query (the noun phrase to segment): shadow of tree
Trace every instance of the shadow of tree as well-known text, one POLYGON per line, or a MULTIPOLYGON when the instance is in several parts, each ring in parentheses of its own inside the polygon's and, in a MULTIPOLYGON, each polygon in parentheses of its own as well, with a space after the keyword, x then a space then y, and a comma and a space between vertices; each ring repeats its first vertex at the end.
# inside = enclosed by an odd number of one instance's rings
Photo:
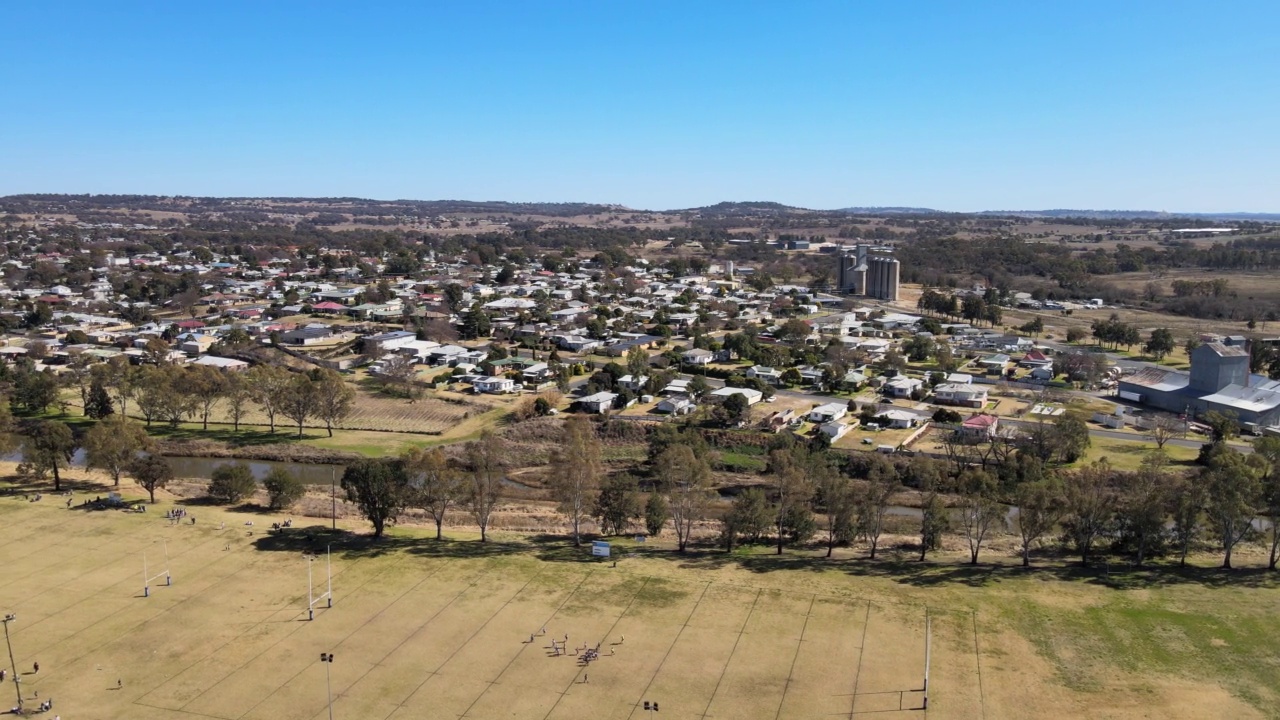
POLYGON ((1175 562, 1159 560, 1139 568, 1125 562, 1097 561, 1087 567, 1059 556, 1040 554, 1031 567, 1022 567, 1018 559, 975 564, 910 560, 911 554, 891 547, 875 560, 864 557, 825 557, 825 550, 792 549, 779 555, 758 546, 730 553, 709 545, 690 546, 685 552, 651 546, 614 544, 612 558, 593 557, 588 535, 580 547, 564 536, 545 534, 491 541, 442 539, 393 533, 375 541, 371 534, 332 529, 324 524, 275 531, 254 541, 255 549, 272 552, 322 553, 327 547, 348 558, 381 557, 401 552, 429 558, 478 559, 526 554, 544 562, 584 564, 622 562, 634 558, 670 561, 683 569, 712 571, 734 566, 753 573, 796 572, 841 572, 857 578, 878 578, 916 587, 957 586, 983 588, 1009 580, 1030 578, 1047 581, 1074 582, 1121 590, 1194 584, 1212 588, 1280 588, 1280 573, 1257 567, 1230 570, 1197 566, 1179 567, 1175 562))

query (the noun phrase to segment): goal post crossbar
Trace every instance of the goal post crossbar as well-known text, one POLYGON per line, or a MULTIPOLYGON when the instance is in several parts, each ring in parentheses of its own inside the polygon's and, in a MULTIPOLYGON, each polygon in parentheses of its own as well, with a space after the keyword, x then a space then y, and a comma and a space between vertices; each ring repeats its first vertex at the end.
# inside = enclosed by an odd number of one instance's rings
POLYGON ((163 542, 164 552, 164 563, 163 570, 154 575, 149 574, 147 559, 145 551, 143 553, 143 568, 144 590, 144 597, 149 597, 149 587, 152 582, 161 578, 165 579, 165 586, 172 586, 172 577, 169 566, 169 559, 167 551, 167 542, 163 542))
POLYGON ((326 547, 326 573, 325 592, 316 595, 312 572, 312 568, 315 558, 310 556, 307 560, 308 570, 308 620, 314 620, 314 609, 317 603, 326 601, 326 608, 332 608, 333 604, 331 561, 331 546, 326 547))

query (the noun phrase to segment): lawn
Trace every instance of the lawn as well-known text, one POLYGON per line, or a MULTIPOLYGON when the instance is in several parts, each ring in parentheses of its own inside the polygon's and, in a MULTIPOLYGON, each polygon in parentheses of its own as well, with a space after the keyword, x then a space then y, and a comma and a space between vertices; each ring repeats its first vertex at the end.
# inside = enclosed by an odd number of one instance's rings
MULTIPOLYGON (((1146 455, 1157 449, 1154 443, 1144 439, 1137 439, 1130 441, 1096 437, 1092 437, 1090 446, 1080 464, 1091 462, 1105 458, 1112 467, 1121 470, 1137 470, 1146 455)), ((1163 450, 1174 465, 1191 465, 1198 455, 1198 450, 1166 443, 1163 450)))

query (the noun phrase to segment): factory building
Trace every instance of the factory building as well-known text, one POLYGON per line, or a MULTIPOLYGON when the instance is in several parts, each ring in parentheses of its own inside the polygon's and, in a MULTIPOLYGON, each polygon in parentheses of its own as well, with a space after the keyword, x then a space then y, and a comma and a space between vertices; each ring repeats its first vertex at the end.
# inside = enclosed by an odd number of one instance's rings
POLYGON ((891 248, 859 244, 850 249, 842 249, 837 256, 837 289, 841 292, 889 301, 897 301, 899 297, 900 267, 899 261, 893 257, 891 248))
POLYGON ((1245 428, 1259 433, 1264 428, 1280 426, 1280 382, 1249 372, 1249 350, 1244 337, 1234 337, 1200 345, 1191 353, 1191 369, 1189 373, 1161 368, 1149 367, 1119 381, 1119 394, 1121 398, 1171 412, 1198 416, 1210 411, 1234 413, 1245 428))

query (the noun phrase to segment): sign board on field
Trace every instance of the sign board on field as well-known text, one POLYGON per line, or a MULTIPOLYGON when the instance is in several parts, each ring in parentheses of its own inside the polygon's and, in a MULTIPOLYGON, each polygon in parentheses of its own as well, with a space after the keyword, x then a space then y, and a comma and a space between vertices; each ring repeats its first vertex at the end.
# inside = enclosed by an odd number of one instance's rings
POLYGON ((608 542, 600 541, 593 541, 591 550, 593 556, 602 557, 610 557, 610 545, 608 542))
POLYGON ((640 543, 645 543, 647 539, 646 536, 642 535, 636 535, 635 538, 635 542, 640 543))

